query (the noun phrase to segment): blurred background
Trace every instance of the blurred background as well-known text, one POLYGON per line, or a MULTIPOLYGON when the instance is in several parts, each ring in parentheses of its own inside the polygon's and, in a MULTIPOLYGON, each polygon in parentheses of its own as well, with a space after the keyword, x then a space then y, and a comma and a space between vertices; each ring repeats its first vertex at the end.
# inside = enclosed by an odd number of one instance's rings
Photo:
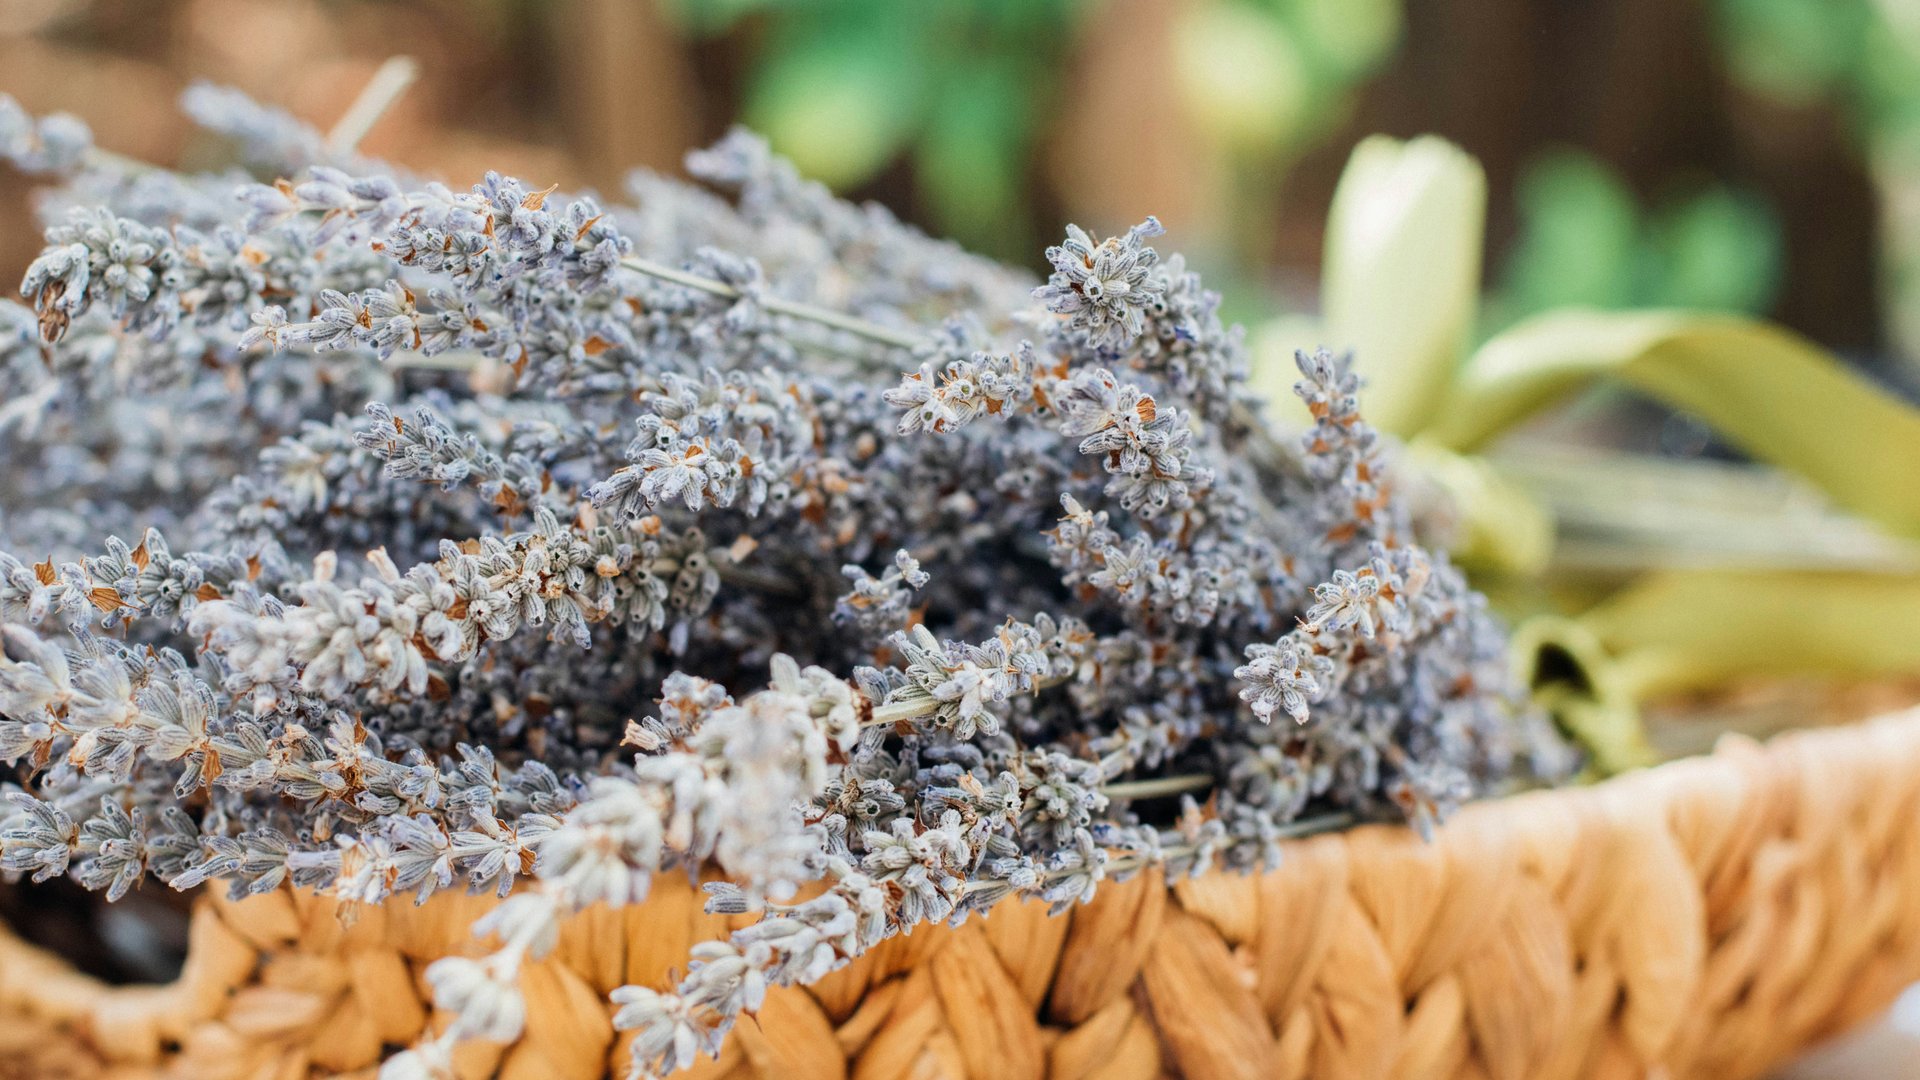
MULTIPOLYGON (((935 5, 862 0, 0 0, 0 88, 36 112, 65 108, 87 120, 105 146, 148 160, 189 165, 210 154, 174 106, 179 91, 198 78, 232 85, 326 128, 389 54, 416 56, 422 77, 363 142, 367 152, 465 184, 486 168, 616 195, 630 166, 676 171, 682 154, 741 122, 763 131, 808 174, 993 255, 1033 265, 1065 219, 1105 232, 1153 212, 1244 322, 1313 308, 1327 207, 1346 157, 1361 135, 1439 133, 1484 163, 1489 192, 1482 337, 1534 312, 1575 303, 1609 308, 1684 305, 1770 316, 1889 380, 1910 381, 1920 346, 1920 5, 1906 0, 1222 0, 959 0, 935 5)), ((40 243, 20 189, 0 191, 0 276, 15 277, 40 243)))

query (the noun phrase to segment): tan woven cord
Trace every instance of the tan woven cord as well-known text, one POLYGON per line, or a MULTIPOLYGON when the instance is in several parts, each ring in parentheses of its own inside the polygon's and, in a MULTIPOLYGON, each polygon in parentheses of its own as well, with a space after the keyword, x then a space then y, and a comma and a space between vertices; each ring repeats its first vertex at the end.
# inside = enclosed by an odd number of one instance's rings
MULTIPOLYGON (((1370 827, 1289 844, 1284 867, 1258 878, 1216 873, 1167 891, 1154 879, 1102 887, 1096 902, 1058 919, 1032 904, 1005 905, 958 928, 922 928, 809 988, 778 990, 693 1077, 786 1080, 1263 1078, 1754 1077, 1813 1041, 1875 1013, 1920 975, 1920 710, 1848 729, 1789 734, 1763 750, 1748 742, 1591 788, 1533 794, 1471 806, 1425 845, 1400 828, 1370 827)), ((420 974, 433 957, 478 950, 467 928, 490 901, 453 896, 371 910, 343 929, 326 899, 284 891, 234 904, 208 899, 194 912, 186 971, 167 987, 108 988, 12 937, 0 942, 0 1077, 290 1078, 373 1071, 380 1055, 436 1023, 420 974)), ((591 911, 571 922, 556 953, 524 973, 530 1020, 518 1044, 463 1047, 459 1061, 467 1076, 594 1079, 626 1061, 603 995, 626 981, 660 986, 695 942, 725 933, 729 920, 702 914, 697 893, 676 879, 634 911, 591 911)))

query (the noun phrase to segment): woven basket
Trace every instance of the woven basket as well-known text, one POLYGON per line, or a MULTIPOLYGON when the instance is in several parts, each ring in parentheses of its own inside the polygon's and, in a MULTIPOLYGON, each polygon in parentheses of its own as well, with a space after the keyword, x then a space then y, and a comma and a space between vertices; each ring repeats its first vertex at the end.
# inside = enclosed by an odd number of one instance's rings
MULTIPOLYGON (((958 928, 927 928, 890 942, 811 988, 778 990, 693 1077, 838 1078, 1357 1078, 1750 1077, 1884 1007, 1920 969, 1920 710, 1849 728, 1790 734, 1765 747, 1730 739, 1716 752, 1587 788, 1530 794, 1468 807, 1426 845, 1399 828, 1368 827, 1291 843, 1281 869, 1255 878, 1217 872, 1168 890, 1155 878, 1102 887, 1095 902, 1057 919, 1035 904, 1007 904, 958 928)), ((453 895, 370 910, 345 927, 328 899, 286 890, 232 904, 209 895, 194 911, 186 969, 172 985, 110 988, 12 936, 0 939, 0 1077, 284 1078, 373 1073, 381 1056, 437 1023, 420 973, 437 956, 481 951, 468 926, 492 901, 453 895)), ((569 923, 557 952, 524 972, 530 1019, 519 1043, 463 1046, 457 1062, 466 1076, 597 1078, 626 1063, 603 995, 624 982, 661 985, 695 942, 724 934, 730 920, 701 913, 699 893, 674 879, 636 910, 588 912, 569 923)))

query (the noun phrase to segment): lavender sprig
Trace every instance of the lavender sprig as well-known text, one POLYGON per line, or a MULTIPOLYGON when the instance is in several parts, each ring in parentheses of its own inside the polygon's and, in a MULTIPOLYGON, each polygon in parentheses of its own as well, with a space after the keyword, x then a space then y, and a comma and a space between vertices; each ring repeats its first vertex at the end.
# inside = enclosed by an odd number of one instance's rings
POLYGON ((0 325, 0 503, 0 759, 15 769, 0 816, 0 873, 72 878, 115 897, 151 878, 181 889, 219 880, 240 894, 295 884, 365 904, 465 887, 506 898, 482 926, 495 952, 436 963, 427 978, 454 1023, 386 1069, 430 1069, 459 1038, 512 1039, 525 1022, 515 974, 581 905, 641 903, 660 872, 718 869, 713 909, 763 916, 727 941, 701 944, 676 989, 618 993, 641 1071, 685 1066, 775 985, 806 981, 916 924, 961 919, 1011 895, 1073 905, 1120 875, 1268 866, 1287 835, 1357 819, 1433 824, 1474 792, 1566 773, 1566 750, 1514 685, 1501 628, 1442 553, 1424 548, 1394 481, 1395 448, 1365 424, 1351 366, 1325 351, 1297 357, 1313 427, 1290 445, 1258 418, 1241 337, 1179 257, 1160 258, 1155 221, 1102 241, 1070 228, 1043 285, 826 194, 741 132, 689 163, 726 196, 642 175, 631 203, 603 202, 493 174, 465 191, 404 175, 241 98, 199 88, 192 109, 279 176, 189 175, 127 165, 0 107, 0 155, 50 177, 48 243, 0 325))

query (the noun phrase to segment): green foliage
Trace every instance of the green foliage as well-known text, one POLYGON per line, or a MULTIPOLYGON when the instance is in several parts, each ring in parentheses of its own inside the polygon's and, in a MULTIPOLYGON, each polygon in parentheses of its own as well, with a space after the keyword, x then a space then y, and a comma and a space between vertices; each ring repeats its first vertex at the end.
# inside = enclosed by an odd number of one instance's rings
MULTIPOLYGON (((737 35, 749 56, 741 120, 762 132, 805 173, 842 192, 859 189, 902 161, 911 163, 914 194, 933 226, 978 249, 1009 258, 1031 246, 1031 189, 1045 124, 1074 62, 1101 62, 1078 54, 1082 19, 1102 17, 1098 0, 955 0, 939 3, 860 0, 666 0, 665 9, 682 31, 693 36, 737 35)), ((1185 112, 1213 150, 1246 176, 1233 195, 1232 219, 1250 222, 1275 195, 1287 161, 1342 120, 1354 87, 1383 63, 1401 38, 1403 0, 1221 0, 1183 10, 1166 45, 1185 112)))
POLYGON ((1718 0, 1718 24, 1730 69, 1741 82, 1786 102, 1803 103, 1814 101, 1845 85, 1860 69, 1860 60, 1876 15, 1868 0, 1718 0))
POLYGON ((1036 118, 1054 102, 1073 42, 1072 25, 1082 0, 967 0, 938 4, 901 3, 894 0, 679 0, 668 8, 684 31, 698 36, 740 32, 751 56, 741 120, 762 132, 806 174, 840 191, 857 190, 903 159, 912 162, 915 195, 928 209, 934 225, 970 245, 1002 256, 1027 248, 1026 184, 1035 154, 1036 118))
MULTIPOLYGON (((1759 305, 1778 255, 1764 212, 1733 194, 1710 191, 1643 218, 1630 193, 1608 170, 1577 154, 1549 159, 1522 186, 1527 235, 1509 268, 1506 313, 1544 309, 1469 351, 1451 328, 1471 324, 1478 300, 1461 268, 1477 265, 1484 191, 1472 158, 1432 136, 1406 143, 1375 136, 1356 149, 1333 202, 1322 282, 1323 338, 1340 348, 1364 342, 1359 370, 1398 388, 1381 402, 1410 446, 1405 461, 1447 496, 1458 558, 1517 596, 1549 601, 1547 585, 1565 584, 1555 533, 1580 528, 1607 533, 1602 499, 1588 497, 1571 517, 1498 459, 1474 458, 1518 426, 1599 383, 1624 384, 1700 419, 1756 459, 1806 478, 1836 504, 1898 536, 1920 537, 1920 487, 1889 481, 1920 456, 1920 412, 1858 377, 1829 352, 1784 330, 1724 311, 1623 309, 1661 296, 1728 310, 1759 305)), ((1647 760, 1636 704, 1647 696, 1751 674, 1859 675, 1920 669, 1909 636, 1891 635, 1918 585, 1910 563, 1818 573, 1752 565, 1705 550, 1706 558, 1635 579, 1601 603, 1531 603, 1516 644, 1536 695, 1608 772, 1647 760), (1822 648, 1797 645, 1808 625, 1821 626, 1822 648)), ((1787 531, 1791 509, 1782 505, 1734 523, 1724 508, 1685 498, 1631 508, 1712 525, 1787 531)), ((1265 348, 1254 382, 1271 393, 1279 369, 1265 348)), ((1618 566, 1632 574, 1658 564, 1666 552, 1649 551, 1618 566)), ((1276 322, 1260 340, 1304 339, 1308 330, 1276 322)), ((1624 477, 1602 471, 1594 486, 1619 485, 1624 477)))
MULTIPOLYGON (((1783 330, 1741 318, 1668 311, 1614 312, 1567 310, 1537 316, 1487 342, 1466 364, 1437 426, 1425 436, 1460 451, 1483 448, 1513 426, 1600 380, 1623 382, 1674 408, 1693 413, 1754 458, 1805 476, 1837 504, 1899 535, 1920 536, 1920 487, 1888 481, 1920 456, 1920 412, 1873 387, 1817 346, 1783 330)), ((1645 760, 1634 703, 1662 694, 1705 689, 1742 677, 1794 675, 1853 677, 1920 671, 1913 630, 1920 579, 1910 572, 1822 572, 1709 564, 1642 575, 1575 621, 1549 616, 1522 627, 1519 648, 1578 658, 1579 678, 1535 679, 1536 698, 1590 749, 1603 772, 1645 760)), ((1716 512, 1708 506, 1679 504, 1668 511, 1711 521, 1716 512)), ((1511 509, 1489 501, 1488 510, 1505 514, 1511 509)))
POLYGON ((1544 155, 1522 176, 1515 194, 1521 230, 1505 266, 1502 302, 1514 316, 1576 303, 1614 309, 1630 303, 1640 217, 1632 195, 1617 175, 1592 156, 1571 150, 1544 155))
POLYGON ((1247 4, 1226 3, 1200 7, 1182 18, 1175 41, 1176 64, 1187 107, 1212 142, 1238 159, 1270 157, 1296 141, 1302 126, 1308 121, 1314 89, 1295 37, 1271 12, 1247 4))
POLYGON ((1879 155, 1895 149, 1911 153, 1920 145, 1920 19, 1910 3, 1885 0, 1718 0, 1716 24, 1730 74, 1745 87, 1790 105, 1805 106, 1832 103, 1848 109, 1869 151, 1879 155))
POLYGON ((1490 303, 1490 324, 1499 328, 1540 312, 1572 306, 1614 310, 1650 307, 1679 307, 1757 314, 1769 307, 1778 287, 1784 255, 1779 223, 1759 198, 1716 184, 1670 200, 1645 214, 1622 179, 1597 158, 1579 151, 1563 150, 1542 157, 1522 177, 1517 195, 1521 233, 1505 264, 1500 291, 1490 303))
POLYGON ((1895 147, 1911 152, 1920 145, 1920 20, 1912 20, 1904 28, 1887 22, 1876 23, 1868 31, 1864 53, 1857 68, 1859 80, 1859 105, 1868 136, 1883 151, 1895 147))
POLYGON ((1027 153, 1033 131, 1034 107, 1024 88, 1025 72, 1021 64, 1004 56, 982 62, 971 78, 951 79, 930 104, 925 124, 914 147, 915 181, 934 218, 948 231, 984 246, 996 235, 1024 236, 1032 227, 1022 188, 1028 169, 1027 153))
POLYGON ((1883 209, 1878 240, 1883 302, 1889 334, 1910 364, 1920 352, 1920 236, 1911 225, 1916 177, 1920 175, 1920 8, 1907 0, 1718 0, 1718 25, 1729 72, 1746 89, 1796 108, 1820 107, 1836 109, 1850 124, 1879 190, 1883 209))
POLYGON ((1747 193, 1714 186, 1663 210, 1651 218, 1646 239, 1651 258, 1648 304, 1755 314, 1767 310, 1778 289, 1784 257, 1780 226, 1765 202, 1747 193))
MULTIPOLYGON (((1295 155, 1343 121, 1356 85, 1378 70, 1399 43, 1402 27, 1402 0, 1226 0, 1196 7, 1184 16, 1175 46, 1182 87, 1195 118, 1224 149, 1243 161, 1269 162, 1295 155)), ((1258 192, 1268 197, 1281 177, 1276 172, 1258 192)))
POLYGON ((748 84, 742 120, 762 132, 803 172, 839 189, 864 183, 890 162, 920 124, 932 88, 929 67, 920 62, 925 29, 906 6, 863 2, 832 4, 832 9, 806 21, 776 21, 769 36, 768 52, 748 84))
POLYGON ((1354 81, 1373 73, 1399 42, 1403 20, 1400 0, 1284 0, 1278 6, 1281 18, 1299 39, 1302 53, 1315 73, 1315 82, 1354 81))

